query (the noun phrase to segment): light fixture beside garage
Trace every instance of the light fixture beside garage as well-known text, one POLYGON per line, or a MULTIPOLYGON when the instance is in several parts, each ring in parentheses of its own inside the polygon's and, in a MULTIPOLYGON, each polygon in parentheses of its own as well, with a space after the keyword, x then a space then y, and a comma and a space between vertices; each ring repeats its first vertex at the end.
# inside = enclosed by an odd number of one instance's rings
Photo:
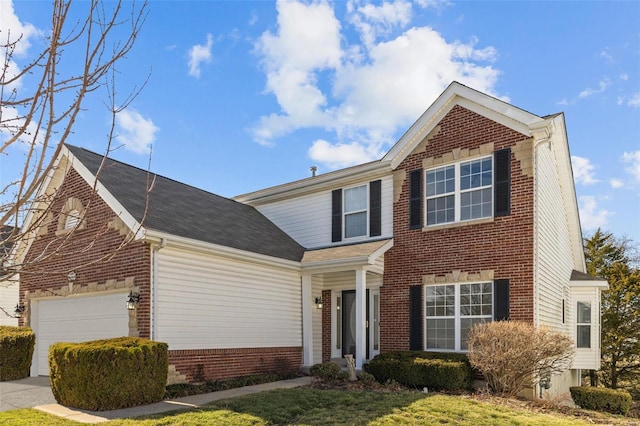
POLYGON ((25 305, 23 304, 17 304, 15 308, 14 315, 15 318, 20 318, 22 317, 24 312, 25 312, 25 305))
POLYGON ((130 292, 128 296, 127 303, 127 309, 130 310, 134 310, 139 302, 140 301, 140 297, 139 293, 130 292))
POLYGON ((317 309, 322 309, 323 307, 322 298, 318 297, 316 297, 315 300, 315 304, 317 309))

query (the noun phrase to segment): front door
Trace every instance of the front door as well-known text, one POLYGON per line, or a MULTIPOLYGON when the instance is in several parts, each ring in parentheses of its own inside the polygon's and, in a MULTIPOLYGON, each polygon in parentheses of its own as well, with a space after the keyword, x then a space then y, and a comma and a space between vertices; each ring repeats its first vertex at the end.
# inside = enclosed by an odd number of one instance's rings
MULTIPOLYGON (((342 307, 341 311, 342 331, 342 356, 349 354, 352 354, 355 358, 356 350, 356 290, 347 290, 342 292, 342 307)), ((366 341, 366 358, 369 359, 369 322, 367 319, 366 324, 366 341)), ((366 318, 369 318, 369 289, 366 292, 366 318)))

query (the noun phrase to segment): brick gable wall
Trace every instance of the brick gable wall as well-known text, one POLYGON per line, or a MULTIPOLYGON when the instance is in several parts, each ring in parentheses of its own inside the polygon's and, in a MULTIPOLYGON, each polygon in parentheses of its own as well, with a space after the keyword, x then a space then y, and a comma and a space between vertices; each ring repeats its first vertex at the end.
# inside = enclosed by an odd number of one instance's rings
MULTIPOLYGON (((134 241, 128 243, 118 250, 125 237, 121 231, 122 227, 117 221, 113 222, 116 216, 113 210, 101 199, 75 170, 71 169, 65 178, 52 205, 49 216, 43 224, 46 228, 32 244, 26 257, 28 263, 43 253, 50 253, 59 250, 44 260, 36 262, 22 272, 20 276, 20 302, 29 305, 24 295, 27 290, 30 297, 58 295, 66 298, 68 282, 67 275, 70 270, 75 270, 74 294, 81 292, 85 294, 107 290, 125 283, 134 286, 142 297, 137 311, 137 334, 141 337, 149 338, 150 310, 150 248, 145 243, 134 241), (59 218, 69 199, 77 199, 86 210, 83 229, 75 230, 64 243, 66 236, 57 231, 59 218), (110 254, 114 254, 112 259, 87 265, 110 254)), ((24 323, 29 320, 28 316, 20 321, 24 323)), ((127 300, 123 296, 123 306, 127 300)))
POLYGON ((533 224, 534 206, 533 202, 534 188, 527 137, 462 107, 456 105, 442 120, 436 128, 396 169, 396 175, 405 180, 396 184, 400 191, 394 198, 394 247, 385 254, 384 284, 381 288, 381 351, 409 350, 409 286, 424 284, 425 279, 438 280, 461 276, 489 277, 510 279, 510 319, 533 322, 533 261, 534 257, 533 224), (409 229, 409 172, 442 161, 453 160, 458 155, 468 155, 476 150, 486 151, 488 144, 492 151, 511 147, 511 214, 480 223, 429 229, 409 229))

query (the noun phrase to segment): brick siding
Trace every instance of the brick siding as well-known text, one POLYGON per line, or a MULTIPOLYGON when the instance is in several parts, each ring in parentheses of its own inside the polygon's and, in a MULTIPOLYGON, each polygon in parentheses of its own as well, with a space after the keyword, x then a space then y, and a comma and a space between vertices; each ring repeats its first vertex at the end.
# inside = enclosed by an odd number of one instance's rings
MULTIPOLYGON (((488 222, 450 227, 435 230, 409 229, 409 178, 404 179, 402 191, 393 208, 394 247, 385 254, 384 284, 381 288, 381 351, 407 350, 409 346, 409 286, 422 284, 424 275, 444 276, 455 271, 460 271, 477 274, 484 270, 493 270, 495 279, 502 278, 510 280, 510 318, 518 320, 533 322, 533 249, 534 183, 530 173, 523 172, 524 167, 512 152, 511 157, 511 214, 488 222)), ((399 165, 398 170, 411 171, 422 167, 424 158, 444 156, 459 148, 472 150, 491 142, 494 150, 512 147, 528 137, 462 107, 456 105, 441 121, 437 130, 399 165)))
POLYGON ((274 347, 272 348, 246 348, 224 349, 180 350, 169 350, 169 364, 174 365, 179 373, 185 375, 188 382, 213 381, 264 373, 277 372, 287 372, 298 371, 302 363, 302 347, 274 347))
MULTIPOLYGON (((107 225, 117 216, 114 212, 92 189, 76 171, 72 169, 67 174, 50 209, 51 216, 45 224, 47 230, 33 242, 26 257, 28 263, 33 263, 20 273, 20 303, 29 303, 24 297, 26 291, 33 293, 38 290, 45 291, 45 295, 51 295, 50 289, 59 289, 68 285, 67 273, 72 270, 76 272, 75 287, 84 287, 91 283, 102 285, 111 280, 120 281, 133 277, 135 286, 139 291, 141 298, 137 311, 138 332, 140 337, 150 338, 150 250, 148 245, 137 241, 128 242, 122 249, 117 250, 125 237, 117 230, 107 225), (58 228, 58 219, 65 204, 69 198, 77 198, 86 210, 84 229, 75 230, 65 243, 66 235, 55 235, 58 228), (57 251, 45 260, 33 262, 42 252, 51 253, 57 251), (113 253, 113 258, 86 266, 82 266, 98 260, 113 253)), ((28 321, 29 317, 20 319, 23 325, 28 321)), ((127 300, 123 296, 123 306, 127 300)))

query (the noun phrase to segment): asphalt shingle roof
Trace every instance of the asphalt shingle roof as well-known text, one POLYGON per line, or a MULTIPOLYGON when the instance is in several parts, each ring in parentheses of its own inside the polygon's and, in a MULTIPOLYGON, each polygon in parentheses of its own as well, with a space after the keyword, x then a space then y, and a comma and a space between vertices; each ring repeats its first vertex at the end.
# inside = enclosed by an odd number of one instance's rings
MULTIPOLYGON (((141 222, 145 228, 228 247, 289 260, 300 261, 304 253, 304 248, 253 207, 229 199, 176 181, 118 161, 107 158, 103 168, 100 172, 98 179, 137 221, 141 222), (155 180, 148 198, 149 206, 145 217, 147 185, 155 180)), ((66 145, 73 155, 95 175, 99 169, 103 156, 79 147, 66 145)))

